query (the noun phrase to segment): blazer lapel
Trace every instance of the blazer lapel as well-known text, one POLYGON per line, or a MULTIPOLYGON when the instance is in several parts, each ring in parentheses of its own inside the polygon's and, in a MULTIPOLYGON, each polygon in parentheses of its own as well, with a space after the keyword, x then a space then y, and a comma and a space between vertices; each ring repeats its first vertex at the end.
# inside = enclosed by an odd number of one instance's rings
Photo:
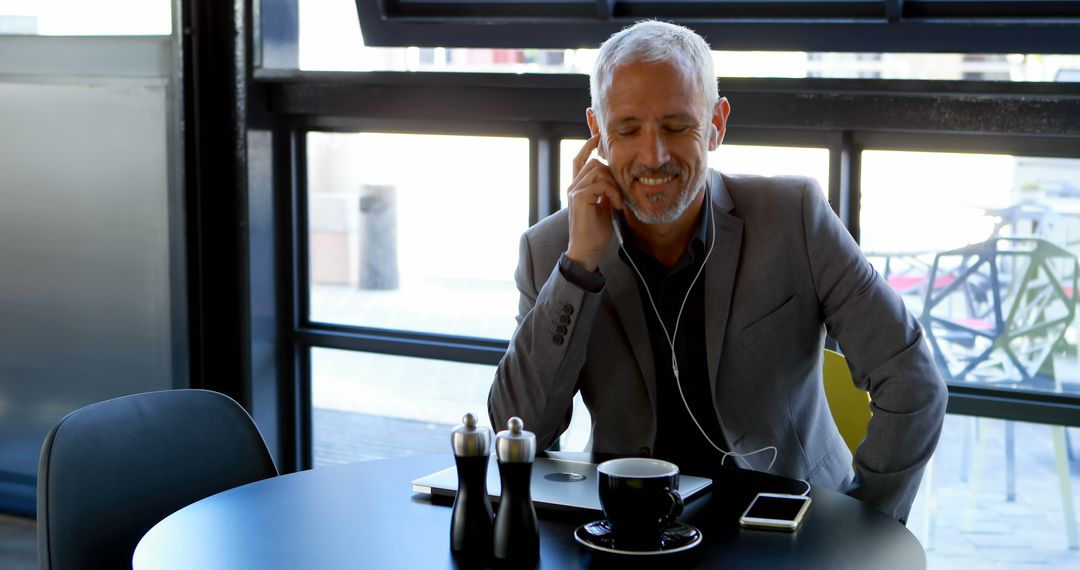
POLYGON ((715 245, 707 261, 704 278, 707 293, 705 297, 705 328, 708 372, 712 390, 716 393, 718 369, 727 326, 740 254, 743 231, 743 221, 730 213, 734 206, 733 202, 724 185, 722 176, 716 171, 710 171, 709 190, 713 204, 711 213, 715 222, 715 245))
POLYGON ((613 237, 600 263, 600 270, 606 277, 605 295, 603 301, 618 317, 622 324, 641 372, 654 410, 656 406, 655 368, 650 339, 646 325, 638 284, 638 277, 625 261, 620 258, 618 241, 613 237))

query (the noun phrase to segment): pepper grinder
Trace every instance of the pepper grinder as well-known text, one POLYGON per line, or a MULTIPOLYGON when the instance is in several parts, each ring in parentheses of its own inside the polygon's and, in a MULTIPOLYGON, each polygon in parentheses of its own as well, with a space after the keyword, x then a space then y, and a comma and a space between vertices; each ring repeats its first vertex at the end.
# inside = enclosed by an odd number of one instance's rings
POLYGON ((496 561, 502 563, 510 562, 516 567, 523 567, 539 558, 539 535, 536 516, 530 493, 531 472, 536 452, 536 439, 533 433, 525 430, 522 420, 516 416, 508 420, 507 430, 501 431, 496 435, 496 450, 501 481, 501 498, 495 521, 493 548, 496 561))
POLYGON ((452 431, 451 441, 454 453, 458 480, 458 489, 452 509, 451 530, 451 551, 458 557, 481 561, 489 559, 492 549, 493 525, 493 510, 486 486, 487 474, 492 441, 492 431, 489 427, 477 427, 477 416, 468 412, 463 418, 463 423, 452 431))

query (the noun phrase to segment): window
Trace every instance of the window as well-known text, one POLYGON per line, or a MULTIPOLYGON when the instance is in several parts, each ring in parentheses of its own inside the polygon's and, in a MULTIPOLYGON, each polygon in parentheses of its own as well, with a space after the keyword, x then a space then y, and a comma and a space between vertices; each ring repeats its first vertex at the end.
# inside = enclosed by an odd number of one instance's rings
POLYGON ((0 34, 68 36, 171 35, 172 2, 165 0, 105 0, 90 2, 79 0, 0 0, 0 34))
MULTIPOLYGON (((478 417, 480 425, 491 427, 487 412, 487 396, 495 371, 493 366, 470 364, 321 348, 311 349, 314 463, 316 467, 351 462, 419 454, 449 453, 450 431, 460 423, 465 412, 472 412, 478 417)), ((575 398, 573 422, 559 441, 562 450, 583 450, 590 434, 589 414, 579 396, 575 398)), ((501 431, 506 426, 497 426, 494 431, 501 431)))
POLYGON ((319 322, 498 339, 508 339, 515 327, 517 292, 513 279, 520 235, 529 225, 529 141, 519 138, 371 133, 311 133, 307 135, 310 320, 319 322))
POLYGON ((450 453, 450 430, 460 424, 464 413, 471 411, 478 417, 481 425, 490 425, 487 414, 487 393, 494 375, 494 367, 490 366, 320 348, 311 350, 314 460, 316 466, 418 454, 450 453))
POLYGON ((903 295, 910 310, 920 318, 938 358, 938 367, 950 383, 1035 392, 1080 394, 1080 365, 1077 358, 1076 291, 1076 256, 1080 251, 1080 160, 1003 155, 865 150, 862 156, 862 247, 892 287, 903 295))

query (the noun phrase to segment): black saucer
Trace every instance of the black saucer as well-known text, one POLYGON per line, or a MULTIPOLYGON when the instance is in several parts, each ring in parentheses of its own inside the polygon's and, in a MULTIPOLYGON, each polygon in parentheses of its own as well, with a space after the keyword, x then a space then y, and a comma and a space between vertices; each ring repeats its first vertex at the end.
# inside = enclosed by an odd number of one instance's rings
POLYGON ((616 548, 611 523, 605 519, 583 524, 575 530, 574 537, 577 542, 591 549, 603 552, 630 555, 656 555, 674 553, 690 549, 701 543, 703 535, 700 530, 692 526, 676 522, 668 526, 661 534, 658 544, 643 545, 641 549, 616 548))

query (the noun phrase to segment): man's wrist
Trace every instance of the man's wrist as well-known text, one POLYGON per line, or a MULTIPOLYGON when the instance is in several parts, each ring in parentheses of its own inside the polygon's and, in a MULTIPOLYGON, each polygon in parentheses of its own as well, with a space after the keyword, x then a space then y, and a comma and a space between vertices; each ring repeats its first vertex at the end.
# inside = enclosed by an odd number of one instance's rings
POLYGON ((591 272, 596 270, 600 259, 597 257, 585 255, 580 252, 575 250, 572 245, 563 255, 582 268, 591 272))
POLYGON ((589 293, 599 293, 603 288, 606 282, 605 277, 597 271, 588 269, 581 264, 574 260, 565 252, 560 258, 558 266, 561 274, 570 283, 589 293))

